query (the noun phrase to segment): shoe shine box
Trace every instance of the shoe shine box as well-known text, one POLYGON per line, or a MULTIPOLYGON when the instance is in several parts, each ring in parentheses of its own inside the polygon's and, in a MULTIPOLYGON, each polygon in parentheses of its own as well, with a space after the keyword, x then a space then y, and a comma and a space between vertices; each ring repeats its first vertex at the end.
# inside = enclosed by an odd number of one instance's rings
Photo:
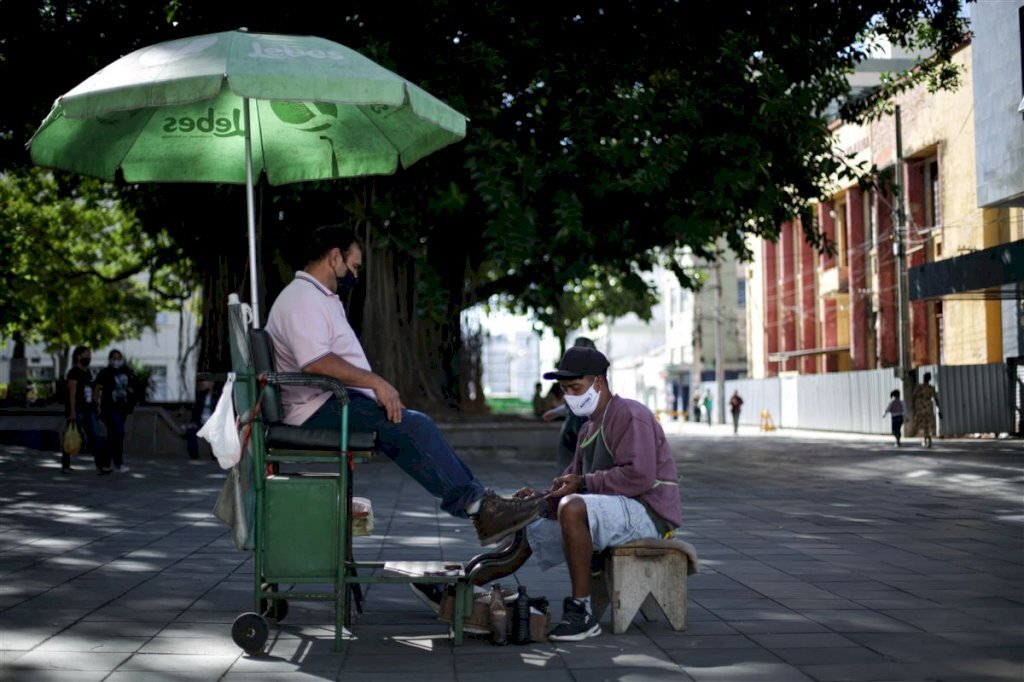
MULTIPOLYGON (((489 594, 484 594, 475 598, 472 612, 464 618, 464 627, 468 634, 472 634, 491 631, 489 600, 489 594)), ((530 626, 530 637, 532 642, 547 642, 550 619, 550 613, 537 614, 536 609, 531 609, 530 626)), ((438 619, 451 624, 454 620, 454 594, 446 593, 442 599, 438 619)), ((514 603, 516 593, 505 590, 503 594, 506 603, 510 608, 514 603)))

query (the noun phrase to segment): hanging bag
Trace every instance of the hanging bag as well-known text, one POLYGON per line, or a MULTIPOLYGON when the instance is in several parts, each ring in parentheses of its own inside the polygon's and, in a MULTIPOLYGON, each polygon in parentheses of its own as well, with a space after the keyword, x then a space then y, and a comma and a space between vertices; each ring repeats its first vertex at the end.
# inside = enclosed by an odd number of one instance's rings
POLYGON ((241 444, 238 433, 236 415, 233 403, 233 385, 236 377, 233 373, 229 373, 220 397, 212 415, 196 435, 210 442, 212 451, 222 469, 229 469, 237 464, 241 458, 241 444))
POLYGON ((82 439, 75 422, 69 421, 63 434, 62 441, 62 445, 64 452, 71 456, 79 454, 82 446, 82 439))

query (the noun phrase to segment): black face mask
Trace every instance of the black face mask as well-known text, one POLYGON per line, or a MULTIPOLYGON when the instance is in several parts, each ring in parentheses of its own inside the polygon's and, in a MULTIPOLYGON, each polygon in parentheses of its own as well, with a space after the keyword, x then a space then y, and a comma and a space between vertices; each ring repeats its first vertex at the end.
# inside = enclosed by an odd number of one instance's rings
POLYGON ((337 292, 340 297, 345 296, 356 285, 358 280, 351 270, 348 270, 345 275, 337 278, 337 292))

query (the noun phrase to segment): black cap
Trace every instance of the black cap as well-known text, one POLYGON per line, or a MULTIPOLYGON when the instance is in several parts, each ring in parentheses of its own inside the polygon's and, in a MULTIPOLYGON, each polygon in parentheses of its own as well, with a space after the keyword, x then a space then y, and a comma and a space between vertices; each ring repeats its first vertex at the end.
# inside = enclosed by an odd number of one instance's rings
POLYGON ((543 374, 543 378, 547 380, 556 380, 571 379, 593 375, 604 375, 610 364, 605 355, 595 349, 574 346, 567 349, 558 365, 558 370, 543 374))

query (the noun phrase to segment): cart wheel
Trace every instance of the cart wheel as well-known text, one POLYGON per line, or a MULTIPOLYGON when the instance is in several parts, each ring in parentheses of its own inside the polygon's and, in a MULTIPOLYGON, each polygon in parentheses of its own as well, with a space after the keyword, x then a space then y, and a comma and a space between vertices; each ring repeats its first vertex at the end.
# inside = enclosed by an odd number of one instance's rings
POLYGON ((255 655, 261 653, 267 641, 269 633, 269 627, 264 617, 259 614, 250 612, 242 614, 236 618, 232 626, 232 640, 249 655, 255 655))
POLYGON ((282 622, 288 613, 288 602, 284 599, 277 599, 271 600, 268 606, 268 599, 260 599, 260 610, 263 615, 274 620, 278 623, 282 622))

